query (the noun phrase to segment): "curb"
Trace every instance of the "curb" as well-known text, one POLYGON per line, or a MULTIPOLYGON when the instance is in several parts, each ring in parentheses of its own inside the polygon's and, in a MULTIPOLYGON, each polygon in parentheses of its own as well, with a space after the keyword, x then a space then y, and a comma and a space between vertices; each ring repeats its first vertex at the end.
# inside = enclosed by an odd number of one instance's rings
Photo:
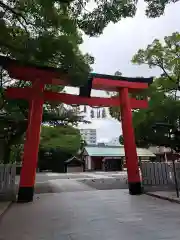
POLYGON ((9 202, 2 210, 0 214, 0 222, 1 220, 5 214, 9 209, 12 205, 13 203, 14 202, 9 202))
POLYGON ((177 199, 172 198, 158 195, 153 193, 144 193, 147 195, 158 198, 164 200, 170 201, 171 202, 180 204, 180 198, 179 200, 177 199))

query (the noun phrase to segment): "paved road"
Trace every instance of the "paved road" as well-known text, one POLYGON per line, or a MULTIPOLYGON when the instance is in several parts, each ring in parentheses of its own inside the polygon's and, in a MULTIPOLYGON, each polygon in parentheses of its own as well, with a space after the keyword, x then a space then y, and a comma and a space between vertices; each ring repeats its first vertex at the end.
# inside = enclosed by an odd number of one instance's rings
MULTIPOLYGON (((127 173, 125 172, 89 172, 65 174, 53 173, 48 172, 46 173, 38 173, 36 177, 36 184, 35 191, 37 194, 44 193, 58 193, 62 192, 83 191, 88 191, 94 189, 94 190, 117 189, 127 189, 127 173)), ((16 179, 17 187, 18 187, 19 176, 18 178, 18 175, 16 179)))
POLYGON ((113 190, 99 191, 66 192, 53 194, 44 194, 36 195, 36 199, 33 203, 23 204, 14 204, 4 216, 0 223, 0 240, 7 240, 13 239, 24 240, 110 240, 145 240, 161 240, 166 239, 176 240, 180 240, 180 232, 179 228, 180 218, 180 205, 153 198, 145 195, 137 196, 132 196, 128 195, 127 190, 113 190))
MULTIPOLYGON (((127 177, 127 172, 125 171, 121 172, 89 172, 71 173, 53 173, 49 172, 39 173, 36 174, 36 182, 39 183, 45 182, 50 180, 65 179, 93 179, 110 178, 120 178, 123 176, 127 177)), ((19 180, 19 176, 16 176, 16 182, 20 181, 19 180)))

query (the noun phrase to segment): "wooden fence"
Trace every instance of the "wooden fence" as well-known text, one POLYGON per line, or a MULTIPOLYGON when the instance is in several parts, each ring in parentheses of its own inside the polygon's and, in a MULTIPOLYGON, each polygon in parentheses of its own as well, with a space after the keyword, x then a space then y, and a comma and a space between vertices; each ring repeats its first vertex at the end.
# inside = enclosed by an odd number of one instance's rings
POLYGON ((16 196, 15 189, 15 185, 16 169, 16 165, 12 165, 8 164, 6 165, 0 165, 0 201, 2 200, 6 200, 10 201, 14 200, 16 196))
MULTIPOLYGON (((175 183, 174 178, 174 174, 173 163, 171 162, 166 163, 164 162, 154 162, 156 163, 148 162, 142 162, 141 165, 142 181, 144 186, 148 186, 167 185, 174 185, 175 183)), ((180 186, 180 163, 175 163, 175 166, 176 174, 179 186, 180 186)))

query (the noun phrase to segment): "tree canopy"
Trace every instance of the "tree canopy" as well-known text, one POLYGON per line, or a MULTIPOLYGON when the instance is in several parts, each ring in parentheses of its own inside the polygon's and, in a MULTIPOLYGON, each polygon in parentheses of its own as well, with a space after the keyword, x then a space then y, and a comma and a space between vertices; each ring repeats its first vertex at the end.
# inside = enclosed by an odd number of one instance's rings
POLYGON ((58 126, 54 127, 50 126, 43 126, 41 132, 41 137, 40 146, 41 148, 50 149, 54 149, 58 148, 62 151, 64 152, 68 152, 70 154, 76 154, 79 149, 80 149, 81 145, 81 138, 79 130, 73 127, 69 126, 58 126))
POLYGON ((82 54, 79 49, 79 46, 82 42, 82 37, 76 26, 71 18, 66 6, 66 4, 59 5, 57 1, 47 0, 22 0, 0 1, 0 28, 1 32, 0 41, 0 53, 7 55, 24 62, 30 62, 43 65, 62 68, 63 70, 67 71, 74 84, 78 84, 81 82, 86 80, 90 70, 90 64, 93 63, 93 58, 87 54, 82 54))
MULTIPOLYGON (((87 1, 79 0, 11 0, 6 1, 0 0, 0 28, 1 32, 0 41, 0 52, 14 58, 50 66, 60 67, 67 71, 70 77, 75 85, 87 80, 87 76, 90 70, 90 65, 94 61, 93 57, 87 54, 82 54, 79 49, 79 45, 83 42, 82 37, 82 31, 89 36, 96 36, 101 34, 106 26, 111 22, 115 23, 119 21, 123 18, 135 16, 138 1, 131 0, 125 1, 106 1, 100 0, 96 1, 86 0, 87 1)), ((158 1, 152 0, 146 0, 147 5, 146 14, 149 17, 158 17, 163 14, 167 4, 177 1, 171 0, 162 0, 158 1)))
POLYGON ((152 44, 148 45, 145 50, 141 49, 138 52, 133 58, 133 62, 137 64, 148 64, 149 68, 155 67, 159 67, 162 72, 161 76, 155 79, 152 85, 147 92, 150 98, 149 103, 148 109, 138 111, 134 113, 134 119, 135 131, 138 144, 149 145, 163 145, 170 146, 174 148, 178 143, 172 139, 169 135, 172 127, 168 127, 168 123, 173 126, 173 133, 179 128, 180 104, 179 97, 178 97, 180 78, 180 34, 176 32, 171 35, 164 38, 164 42, 160 42, 158 39, 154 40, 152 44), (167 124, 167 125, 160 124, 153 129, 153 125, 157 123, 163 123, 167 124))
POLYGON ((162 89, 164 92, 168 92, 171 96, 174 92, 174 97, 176 98, 177 91, 179 87, 180 79, 180 35, 177 31, 170 36, 168 36, 164 37, 164 41, 163 44, 160 40, 156 39, 151 43, 153 44, 148 45, 146 49, 140 49, 135 55, 132 60, 132 62, 139 65, 143 64, 147 64, 150 68, 157 67, 161 69, 162 73, 161 77, 157 80, 155 81, 158 88, 158 84, 162 84, 162 89))
MULTIPOLYGON (((125 1, 102 1, 104 0, 95 1, 85 0, 87 1, 79 0, 18 0, 13 0, 5 1, 1 0, 0 3, 1 8, 3 9, 1 14, 2 18, 6 18, 16 24, 18 22, 28 33, 28 30, 34 30, 34 28, 38 27, 37 31, 50 30, 58 29, 67 33, 67 29, 69 29, 68 33, 75 32, 77 28, 82 29, 86 34, 94 36, 95 35, 101 34, 103 30, 109 22, 117 23, 121 18, 132 17, 135 15, 138 1, 131 0, 125 1), (51 29, 53 25, 54 29, 51 29)), ((162 0, 158 1, 152 0, 146 0, 145 2, 147 3, 146 14, 149 17, 157 17, 161 16, 164 12, 166 5, 172 2, 173 3, 179 1, 169 0, 162 0)))
MULTIPOLYGON (((180 34, 176 32, 171 35, 172 36, 165 37, 163 42, 158 40, 154 40, 152 44, 148 45, 146 49, 140 49, 134 57, 133 56, 132 62, 139 65, 143 64, 147 64, 151 68, 156 67, 160 68, 162 72, 161 76, 155 78, 153 84, 146 90, 141 94, 148 97, 149 103, 148 109, 138 110, 133 112, 133 120, 137 145, 142 147, 146 147, 152 145, 162 145, 169 146, 175 149, 178 145, 179 139, 177 139, 178 134, 178 130, 180 126, 180 101, 179 96, 180 70, 180 34)), ((115 117, 118 110, 112 108, 111 111, 112 116, 115 117)))
MULTIPOLYGON (((1 54, 20 60, 24 63, 28 62, 43 66, 43 65, 61 68, 67 72, 74 85, 87 81, 87 77, 90 70, 90 64, 93 63, 93 58, 87 54, 82 54, 78 47, 82 42, 82 37, 67 9, 67 4, 58 5, 58 1, 23 0, 0 1, 0 28, 1 32, 0 41, 0 50, 1 54)), ((5 162, 8 162, 12 145, 22 142, 24 134, 27 128, 28 108, 28 102, 21 100, 9 100, 5 98, 4 91, 8 86, 19 87, 30 86, 30 82, 16 81, 9 77, 6 71, 0 68, 0 119, 1 123, 0 130, 4 146, 4 156, 5 162)), ((60 125, 75 124, 84 118, 78 116, 78 113, 64 108, 63 106, 56 103, 45 103, 44 107, 43 122, 52 125, 60 125)), ((46 85, 46 89, 59 92, 63 90, 61 86, 46 85)))

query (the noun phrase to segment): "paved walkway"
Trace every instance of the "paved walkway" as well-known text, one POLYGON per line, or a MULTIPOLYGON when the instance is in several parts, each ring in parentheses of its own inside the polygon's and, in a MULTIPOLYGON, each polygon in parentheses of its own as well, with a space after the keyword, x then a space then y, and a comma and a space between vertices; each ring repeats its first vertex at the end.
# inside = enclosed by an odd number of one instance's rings
POLYGON ((6 202, 8 201, 4 202, 0 202, 0 218, 2 216, 11 203, 12 202, 6 202))
POLYGON ((99 191, 94 191, 64 192, 60 193, 44 194, 36 195, 36 199, 33 203, 23 204, 14 204, 4 216, 0 224, 0 240, 7 240, 15 239, 22 240, 107 240, 145 240, 160 240, 164 239, 179 240, 180 238, 179 224, 180 220, 180 211, 179 204, 172 203, 145 195, 137 196, 130 196, 126 190, 113 190, 99 191))
MULTIPOLYGON (((119 172, 89 172, 71 173, 54 173, 50 172, 38 173, 36 175, 36 183, 43 183, 51 180, 66 179, 78 180, 89 179, 110 179, 116 178, 120 179, 123 178, 127 179, 127 171, 121 171, 119 172)), ((16 176, 16 183, 20 182, 19 181, 20 176, 16 176)))
MULTIPOLYGON (((128 188, 127 181, 127 173, 125 172, 93 172, 71 173, 66 174, 68 173, 63 174, 59 173, 54 173, 48 172, 46 173, 38 173, 36 177, 36 184, 35 191, 37 194, 44 193, 59 193, 63 192, 86 191, 91 191, 92 189, 97 190, 122 189, 126 189, 128 188)), ((18 187, 19 176, 16 177, 17 189, 18 187)))

